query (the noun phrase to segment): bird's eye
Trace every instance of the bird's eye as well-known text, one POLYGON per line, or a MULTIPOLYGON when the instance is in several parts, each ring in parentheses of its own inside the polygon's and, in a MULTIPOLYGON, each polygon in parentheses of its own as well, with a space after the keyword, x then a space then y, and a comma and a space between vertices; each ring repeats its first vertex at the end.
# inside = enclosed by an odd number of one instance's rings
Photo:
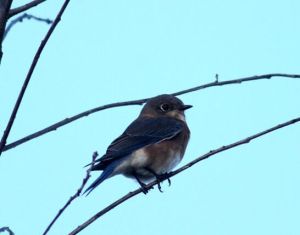
POLYGON ((167 104, 162 104, 161 103, 160 108, 163 112, 166 112, 170 110, 170 106, 167 104))

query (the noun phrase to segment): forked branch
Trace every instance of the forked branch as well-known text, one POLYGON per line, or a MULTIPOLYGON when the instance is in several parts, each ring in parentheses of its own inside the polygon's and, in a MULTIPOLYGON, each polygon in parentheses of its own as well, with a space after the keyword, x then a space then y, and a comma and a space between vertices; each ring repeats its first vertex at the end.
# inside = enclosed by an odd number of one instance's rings
POLYGON ((69 198, 69 199, 62 208, 61 208, 53 219, 47 227, 44 232, 43 235, 46 235, 49 231, 53 225, 62 214, 73 201, 78 197, 79 197, 82 191, 85 186, 91 175, 90 174, 91 170, 95 163, 96 157, 97 159, 98 153, 96 152, 94 152, 92 157, 92 161, 91 166, 87 169, 85 178, 83 180, 81 185, 76 191, 74 195, 69 198))
POLYGON ((7 125, 5 129, 2 137, 0 143, 0 156, 6 144, 6 142, 14 122, 18 111, 22 101, 24 95, 31 78, 34 70, 37 64, 41 54, 43 50, 54 30, 61 19, 61 17, 65 10, 70 0, 65 0, 65 1, 62 6, 54 21, 41 43, 34 57, 28 72, 18 96, 17 100, 14 107, 7 125))
POLYGON ((19 7, 12 9, 9 11, 8 18, 9 18, 15 15, 28 10, 31 8, 36 6, 45 1, 47 0, 35 0, 19 7))
POLYGON ((47 18, 43 18, 35 16, 30 14, 25 13, 19 16, 15 19, 10 22, 6 28, 4 35, 3 40, 5 39, 8 33, 14 25, 18 23, 19 22, 23 22, 24 19, 28 19, 28 20, 32 19, 37 21, 46 23, 47 24, 51 24, 53 21, 47 18))

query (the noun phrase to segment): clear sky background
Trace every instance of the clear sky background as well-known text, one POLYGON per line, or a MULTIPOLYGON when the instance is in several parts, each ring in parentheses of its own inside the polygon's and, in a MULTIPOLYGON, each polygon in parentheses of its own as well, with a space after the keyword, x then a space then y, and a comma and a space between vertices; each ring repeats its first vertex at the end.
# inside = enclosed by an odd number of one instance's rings
MULTIPOLYGON (((213 81, 216 73, 223 80, 274 72, 291 73, 300 73, 300 13, 300 2, 296 0, 236 1, 159 0, 147 1, 71 1, 57 28, 47 44, 34 73, 8 140, 10 142, 84 110, 108 103, 148 97, 177 91, 213 81)), ((110 212, 83 231, 81 235, 183 234, 230 235, 300 235, 300 143, 300 125, 296 124, 206 160, 173 178, 171 187, 163 183, 164 194, 153 189, 147 196, 140 194, 110 212)), ((102 155, 111 141, 119 135, 140 112, 140 105, 106 110, 80 120, 2 154, 0 161, 0 226, 9 226, 18 235, 40 235, 57 212, 80 185, 85 172, 84 165, 90 162, 92 153, 96 150, 102 155)), ((180 96, 183 101, 194 106, 186 115, 192 134, 182 165, 213 149, 238 140, 300 115, 300 80, 285 78, 274 79, 208 89, 180 96)), ((14 27, 3 43, 4 54, 0 71, 0 130, 2 134, 34 54, 50 25, 26 20, 14 27)), ((128 192, 139 187, 134 181, 119 176, 106 181, 88 197, 81 197, 72 204, 55 225, 49 234, 65 235, 103 208, 128 192)), ((28 12, 44 18, 54 18, 63 1, 49 0, 28 12)), ((26 1, 16 0, 14 6, 23 5, 26 1)), ((91 180, 98 176, 96 171, 91 180)))

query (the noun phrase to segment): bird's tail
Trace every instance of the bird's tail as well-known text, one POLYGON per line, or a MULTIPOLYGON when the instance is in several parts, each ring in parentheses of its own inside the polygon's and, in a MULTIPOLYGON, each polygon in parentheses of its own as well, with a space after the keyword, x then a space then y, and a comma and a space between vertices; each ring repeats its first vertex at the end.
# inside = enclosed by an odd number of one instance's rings
POLYGON ((87 194, 85 195, 87 196, 99 185, 105 180, 110 177, 113 172, 113 171, 115 167, 111 165, 107 167, 106 167, 100 176, 85 190, 83 194, 87 194))

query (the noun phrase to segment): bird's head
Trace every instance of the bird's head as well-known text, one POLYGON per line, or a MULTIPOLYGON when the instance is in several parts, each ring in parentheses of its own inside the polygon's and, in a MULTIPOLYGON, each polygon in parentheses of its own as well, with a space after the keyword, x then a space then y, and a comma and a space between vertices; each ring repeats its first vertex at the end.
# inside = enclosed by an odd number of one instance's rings
POLYGON ((174 96, 163 94, 165 95, 160 95, 152 98, 147 101, 141 112, 140 116, 157 117, 161 117, 163 116, 175 118, 180 120, 185 121, 185 118, 184 111, 192 107, 192 105, 185 105, 181 100, 174 96))

